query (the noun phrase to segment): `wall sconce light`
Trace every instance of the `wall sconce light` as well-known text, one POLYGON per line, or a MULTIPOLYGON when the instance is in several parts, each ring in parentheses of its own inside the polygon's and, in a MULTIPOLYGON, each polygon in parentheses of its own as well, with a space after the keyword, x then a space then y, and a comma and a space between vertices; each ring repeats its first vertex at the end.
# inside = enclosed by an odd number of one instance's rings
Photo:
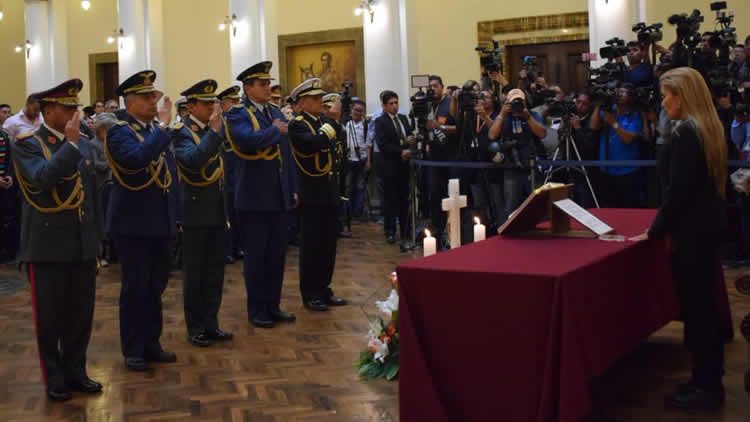
MULTIPOLYGON (((25 44, 26 58, 28 59, 30 56, 30 52, 33 46, 29 40, 26 40, 25 44)), ((21 44, 17 44, 14 49, 16 53, 20 53, 25 50, 24 49, 24 48, 21 44)))
POLYGON ((4 13, 1 9, 0 12, 0 20, 1 22, 4 16, 4 13))
POLYGON ((87 0, 83 0, 82 2, 81 0, 81 6, 84 11, 88 11, 90 9, 91 5, 91 1, 87 0))
POLYGON ((113 31, 113 34, 107 37, 107 43, 112 45, 115 41, 120 40, 119 47, 122 48, 122 41, 124 36, 124 32, 122 28, 118 29, 120 30, 113 31))
POLYGON ((354 13, 356 16, 360 16, 365 12, 369 14, 371 23, 373 23, 375 10, 374 5, 376 2, 376 0, 362 0, 359 7, 355 8, 354 13))
POLYGON ((232 32, 232 36, 236 36, 237 28, 237 18, 236 14, 233 13, 231 16, 227 16, 223 22, 218 25, 219 32, 220 31, 224 31, 228 28, 227 27, 231 28, 232 32))

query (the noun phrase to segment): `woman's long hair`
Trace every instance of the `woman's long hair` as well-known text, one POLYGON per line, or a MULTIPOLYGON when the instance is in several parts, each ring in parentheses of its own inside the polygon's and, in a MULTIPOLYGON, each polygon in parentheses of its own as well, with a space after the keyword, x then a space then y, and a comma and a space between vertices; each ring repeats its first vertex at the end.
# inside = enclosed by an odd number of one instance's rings
POLYGON ((661 86, 679 97, 683 114, 689 120, 693 121, 698 129, 710 175, 713 179, 716 188, 722 198, 726 196, 727 166, 727 147, 724 130, 713 102, 711 93, 701 74, 692 68, 680 67, 667 72, 660 77, 661 86))

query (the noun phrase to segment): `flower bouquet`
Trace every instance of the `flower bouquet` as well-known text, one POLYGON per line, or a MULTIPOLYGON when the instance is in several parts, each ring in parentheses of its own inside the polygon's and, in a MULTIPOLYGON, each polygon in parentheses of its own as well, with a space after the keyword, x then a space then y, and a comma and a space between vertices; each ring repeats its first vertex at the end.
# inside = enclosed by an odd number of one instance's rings
POLYGON ((368 347, 360 353, 360 357, 356 364, 359 369, 360 376, 366 379, 384 378, 392 381, 399 373, 399 344, 398 321, 398 310, 399 298, 397 289, 398 283, 395 271, 391 276, 393 287, 388 298, 384 301, 377 301, 376 305, 380 311, 391 316, 391 320, 388 324, 380 317, 376 317, 370 324, 368 347))

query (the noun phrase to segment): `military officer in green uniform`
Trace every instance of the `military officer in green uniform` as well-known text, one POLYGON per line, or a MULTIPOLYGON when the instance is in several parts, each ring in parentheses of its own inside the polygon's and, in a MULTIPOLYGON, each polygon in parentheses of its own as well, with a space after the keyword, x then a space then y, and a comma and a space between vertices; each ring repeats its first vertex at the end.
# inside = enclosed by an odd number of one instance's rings
POLYGON ((71 391, 93 393, 101 391, 103 385, 88 378, 86 367, 86 353, 91 333, 95 298, 96 261, 99 243, 96 218, 95 173, 91 146, 81 134, 78 95, 83 85, 80 79, 72 79, 54 88, 32 95, 40 100, 44 123, 35 133, 20 134, 12 146, 15 174, 24 197, 22 217, 20 261, 26 263, 31 289, 41 367, 48 397, 53 400, 63 401, 71 398, 71 391))
POLYGON ((327 311, 329 306, 341 306, 346 304, 346 300, 335 296, 330 287, 335 265, 337 237, 338 232, 337 209, 339 198, 339 187, 335 172, 336 165, 335 150, 338 134, 343 133, 343 129, 336 121, 340 112, 340 102, 333 106, 331 112, 335 119, 322 115, 324 111, 322 98, 325 93, 321 88, 320 79, 314 78, 305 81, 292 91, 291 96, 301 105, 302 113, 290 122, 288 131, 294 157, 300 173, 300 204, 299 208, 301 225, 300 272, 300 285, 304 306, 313 311, 327 311))
POLYGON ((185 319, 188 331, 188 340, 194 345, 202 347, 209 346, 212 342, 232 339, 232 334, 219 329, 218 314, 222 297, 225 251, 227 232, 227 216, 224 198, 224 168, 220 148, 223 142, 221 113, 215 93, 217 86, 216 81, 209 79, 199 82, 181 93, 187 100, 186 105, 189 112, 170 132, 174 147, 179 177, 183 182, 183 273, 183 290, 185 319))

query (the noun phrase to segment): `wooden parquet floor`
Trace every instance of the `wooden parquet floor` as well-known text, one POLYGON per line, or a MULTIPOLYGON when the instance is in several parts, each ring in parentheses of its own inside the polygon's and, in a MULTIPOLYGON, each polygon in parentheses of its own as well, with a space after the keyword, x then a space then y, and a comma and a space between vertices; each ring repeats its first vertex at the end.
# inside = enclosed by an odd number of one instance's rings
MULTIPOLYGON (((329 313, 310 313, 303 308, 298 289, 298 249, 290 248, 285 278, 282 307, 297 314, 297 322, 262 331, 248 324, 240 262, 228 267, 220 319, 222 328, 235 333, 234 341, 199 349, 187 343, 183 316, 180 272, 173 272, 164 296, 165 322, 162 345, 178 354, 178 363, 158 365, 146 373, 126 372, 120 352, 118 320, 119 268, 116 264, 102 270, 98 278, 94 331, 89 349, 89 376, 105 384, 103 393, 92 396, 77 395, 67 403, 51 403, 45 398, 38 361, 28 288, 0 300, 0 421, 131 421, 249 421, 258 422, 315 421, 347 422, 368 421, 389 422, 398 420, 398 382, 374 381, 362 382, 352 364, 365 343, 369 316, 378 315, 373 301, 385 299, 390 288, 389 273, 411 254, 400 254, 397 247, 385 245, 380 224, 355 225, 355 238, 340 240, 334 286, 337 294, 350 300, 350 306, 332 309, 329 313)), ((743 392, 742 375, 748 364, 747 345, 739 338, 727 348, 727 409, 716 415, 669 413, 663 410, 661 397, 675 382, 689 373, 687 357, 681 346, 681 325, 673 323, 656 333, 650 340, 597 381, 595 389, 597 408, 593 421, 728 422, 750 421, 750 397, 743 392)), ((732 284, 739 271, 727 271, 735 321, 750 312, 750 297, 738 296, 732 284)), ((0 275, 20 276, 11 266, 0 267, 0 275)))

